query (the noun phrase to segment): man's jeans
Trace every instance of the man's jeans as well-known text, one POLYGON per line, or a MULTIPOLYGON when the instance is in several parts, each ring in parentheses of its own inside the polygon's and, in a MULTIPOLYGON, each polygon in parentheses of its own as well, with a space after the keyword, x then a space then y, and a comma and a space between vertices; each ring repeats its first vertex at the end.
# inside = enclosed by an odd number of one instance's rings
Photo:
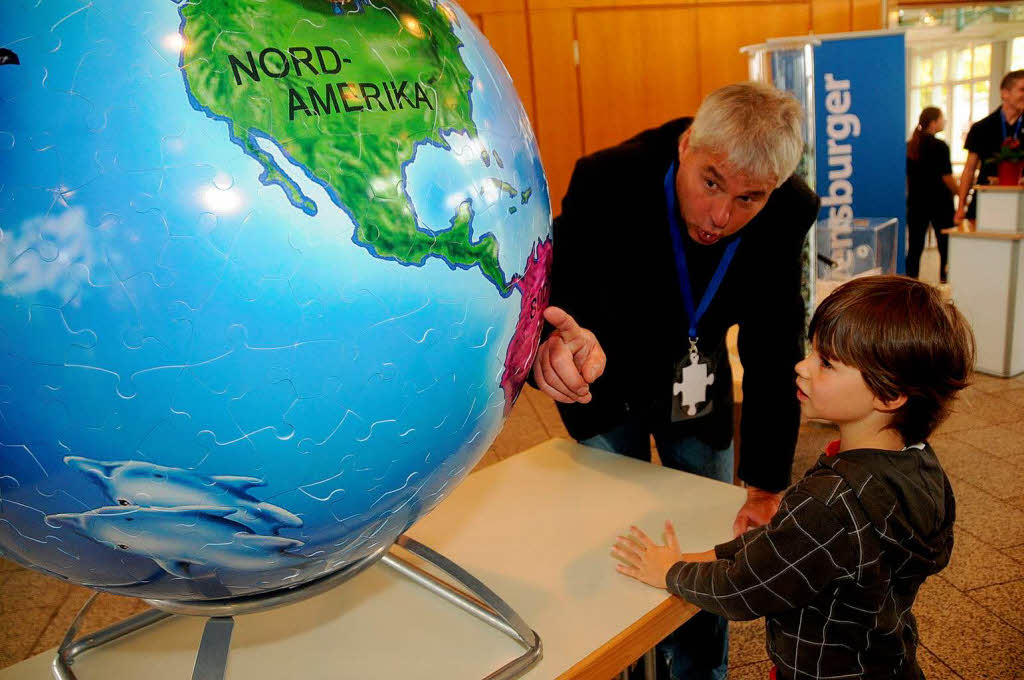
MULTIPOLYGON (((725 680, 728 658, 728 625, 725 619, 701 610, 692 618, 657 645, 657 680, 725 680)), ((726 482, 732 483, 734 454, 732 444, 721 450, 715 450, 695 437, 673 438, 665 434, 655 434, 655 442, 663 466, 726 482)), ((650 460, 650 435, 647 429, 627 424, 580 442, 585 445, 643 460, 650 460)))

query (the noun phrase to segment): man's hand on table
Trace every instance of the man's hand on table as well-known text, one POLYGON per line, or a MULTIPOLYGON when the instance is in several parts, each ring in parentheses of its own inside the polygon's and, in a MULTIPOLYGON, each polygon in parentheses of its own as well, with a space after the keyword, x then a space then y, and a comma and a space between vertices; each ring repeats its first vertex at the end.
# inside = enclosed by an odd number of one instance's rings
POLYGON ((666 520, 663 536, 666 545, 655 544, 642 530, 632 525, 630 536, 618 536, 611 555, 620 562, 615 566, 617 571, 658 588, 666 588, 667 575, 672 566, 680 561, 695 562, 713 561, 716 557, 713 550, 702 553, 685 554, 680 552, 677 538, 672 523, 666 520))
POLYGON ((769 523, 778 509, 783 493, 775 493, 748 486, 746 500, 738 513, 733 526, 734 538, 749 530, 769 523))
POLYGON ((606 360, 605 354, 593 332, 579 326, 573 317, 558 307, 547 307, 544 312, 544 318, 556 328, 540 347, 533 368, 533 373, 538 389, 557 401, 563 403, 589 403, 592 398, 589 387, 604 371, 606 360))

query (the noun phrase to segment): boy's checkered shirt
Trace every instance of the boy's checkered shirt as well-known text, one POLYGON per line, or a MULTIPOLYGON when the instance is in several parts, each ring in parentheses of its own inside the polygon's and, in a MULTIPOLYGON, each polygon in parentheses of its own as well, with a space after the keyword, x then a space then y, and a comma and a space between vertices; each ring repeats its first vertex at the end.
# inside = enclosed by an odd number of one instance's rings
POLYGON ((923 678, 916 661, 917 625, 910 610, 922 580, 946 567, 952 549, 955 502, 949 482, 930 446, 921 444, 900 451, 858 450, 822 457, 806 475, 785 494, 773 522, 716 547, 716 562, 676 564, 668 573, 668 590, 704 609, 735 621, 766 617, 767 649, 781 679, 923 678))

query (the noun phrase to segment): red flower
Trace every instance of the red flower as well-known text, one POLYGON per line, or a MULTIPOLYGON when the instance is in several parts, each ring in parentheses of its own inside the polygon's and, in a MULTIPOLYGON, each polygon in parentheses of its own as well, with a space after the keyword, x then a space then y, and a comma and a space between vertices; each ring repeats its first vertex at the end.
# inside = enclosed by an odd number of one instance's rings
POLYGON ((1016 149, 1016 148, 1020 147, 1020 141, 1015 137, 1009 137, 1003 140, 1002 146, 1006 148, 1016 149))

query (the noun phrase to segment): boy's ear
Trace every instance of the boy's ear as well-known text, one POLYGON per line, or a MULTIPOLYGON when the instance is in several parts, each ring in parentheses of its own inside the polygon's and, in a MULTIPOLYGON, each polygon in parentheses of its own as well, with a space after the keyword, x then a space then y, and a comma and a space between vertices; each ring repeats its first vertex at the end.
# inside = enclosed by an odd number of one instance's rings
POLYGON ((895 398, 891 400, 884 400, 877 397, 873 397, 873 408, 878 411, 885 413, 893 413, 904 405, 907 401, 907 395, 900 394, 895 398))

